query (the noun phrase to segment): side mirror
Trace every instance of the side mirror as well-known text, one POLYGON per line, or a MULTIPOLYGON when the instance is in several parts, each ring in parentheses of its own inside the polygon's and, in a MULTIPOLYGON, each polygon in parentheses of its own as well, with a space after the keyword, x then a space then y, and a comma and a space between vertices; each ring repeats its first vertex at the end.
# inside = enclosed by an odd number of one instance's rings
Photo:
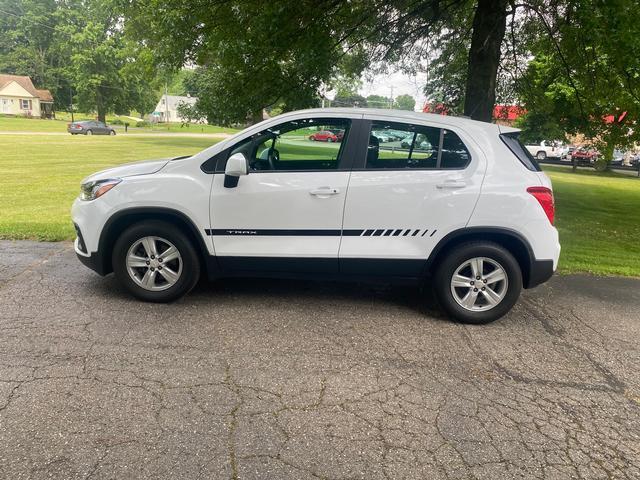
POLYGON ((241 153, 235 153, 229 157, 226 164, 225 173, 224 186, 228 188, 233 188, 237 186, 240 176, 248 175, 248 163, 246 157, 241 153))

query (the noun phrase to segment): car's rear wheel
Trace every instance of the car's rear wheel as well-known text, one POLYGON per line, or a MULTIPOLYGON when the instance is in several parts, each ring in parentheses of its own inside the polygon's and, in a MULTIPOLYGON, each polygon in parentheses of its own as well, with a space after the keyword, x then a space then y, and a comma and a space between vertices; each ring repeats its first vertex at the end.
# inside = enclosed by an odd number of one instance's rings
POLYGON ((91 131, 90 129, 86 131, 85 134, 86 135, 91 135, 93 134, 92 129, 91 131))
POLYGON ((491 322, 503 316, 511 309, 518 299, 522 288, 522 273, 518 263, 511 253, 499 245, 491 242, 471 242, 456 246, 437 267, 434 276, 434 287, 437 299, 445 312, 455 319, 465 323, 480 324, 491 322))
POLYGON ((189 292, 196 284, 200 275, 200 264, 197 252, 189 239, 174 225, 159 221, 146 221, 134 225, 125 230, 115 243, 112 256, 113 268, 116 277, 127 290, 139 299, 154 302, 168 302, 179 298, 189 292))
POLYGON ((545 151, 540 151, 538 152, 537 153, 536 158, 539 160, 545 160, 547 156, 545 151))
POLYGON ((117 135, 116 134, 115 130, 110 130, 110 131, 109 135, 113 136, 117 135))
POLYGON ((331 138, 327 138, 327 142, 330 143, 334 142, 333 141, 333 139, 331 138))

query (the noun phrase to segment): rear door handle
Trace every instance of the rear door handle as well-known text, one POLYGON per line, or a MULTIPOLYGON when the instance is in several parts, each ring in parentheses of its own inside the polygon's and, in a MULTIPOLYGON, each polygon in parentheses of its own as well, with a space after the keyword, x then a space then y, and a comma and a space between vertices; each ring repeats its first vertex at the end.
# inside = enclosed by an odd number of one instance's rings
POLYGON ((340 193, 340 190, 336 188, 328 187, 319 187, 319 188, 311 190, 308 192, 312 195, 319 196, 326 196, 335 195, 340 193))
POLYGON ((442 189, 456 189, 463 188, 466 186, 466 182, 461 180, 445 180, 444 182, 436 185, 437 188, 442 189))

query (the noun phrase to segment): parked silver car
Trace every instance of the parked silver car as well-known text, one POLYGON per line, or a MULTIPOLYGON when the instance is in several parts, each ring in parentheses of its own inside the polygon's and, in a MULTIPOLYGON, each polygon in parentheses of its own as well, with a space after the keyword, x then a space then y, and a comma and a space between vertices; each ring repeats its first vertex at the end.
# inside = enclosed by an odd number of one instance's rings
POLYGON ((91 120, 85 121, 73 122, 68 125, 67 131, 73 135, 81 134, 88 135, 116 135, 115 131, 112 127, 108 126, 102 122, 91 120))

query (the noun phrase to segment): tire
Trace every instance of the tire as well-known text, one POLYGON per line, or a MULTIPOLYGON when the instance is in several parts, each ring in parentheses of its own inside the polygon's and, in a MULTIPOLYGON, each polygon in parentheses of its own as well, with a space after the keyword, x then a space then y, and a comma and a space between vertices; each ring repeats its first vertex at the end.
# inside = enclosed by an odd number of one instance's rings
POLYGON ((115 136, 116 134, 115 130, 110 130, 109 135, 111 136, 115 136))
POLYGON ((91 135, 93 134, 92 129, 91 131, 90 129, 86 131, 85 134, 86 135, 91 135))
POLYGON ((200 263, 198 255, 191 241, 173 224, 154 220, 137 223, 125 230, 116 241, 112 254, 112 262, 114 273, 118 281, 134 296, 143 301, 164 303, 178 299, 188 293, 198 282, 200 275, 200 263), (147 261, 152 263, 144 264, 145 253, 149 247, 141 239, 154 237, 157 255, 148 255, 147 261), (175 247, 180 257, 167 261, 162 258, 162 254, 168 251, 167 246, 175 247), (134 254, 142 265, 131 267, 127 265, 127 258, 134 254), (151 286, 153 290, 143 287, 142 283, 146 275, 153 277, 151 286), (170 272, 178 275, 171 280, 160 271, 164 268, 164 272, 170 272), (150 271, 155 266, 155 275, 150 271), (138 281, 134 280, 134 274, 138 281))
POLYGON ((484 324, 497 320, 506 314, 518 300, 522 287, 522 273, 518 263, 511 253, 501 246, 495 243, 478 241, 461 244, 450 251, 444 259, 437 266, 433 278, 434 282, 433 286, 437 300, 445 312, 452 318, 463 323, 476 324, 484 324), (461 269, 466 263, 479 258, 483 259, 483 276, 487 276, 488 283, 473 277, 471 263, 466 267, 461 269), (466 280, 463 287, 453 287, 453 278, 456 273, 474 282, 474 286, 466 286, 466 280), (466 293, 470 293, 469 300, 475 298, 474 303, 466 308, 458 301, 464 299, 466 293), (495 298, 494 294, 501 297, 494 306, 490 306, 489 297, 495 298), (492 283, 491 278, 498 278, 501 272, 506 278, 492 283), (491 295, 482 293, 490 289, 494 293, 491 295), (489 275, 495 272, 494 277, 489 275), (472 291, 473 287, 478 290, 472 291))
POLYGON ((545 151, 539 151, 538 153, 537 151, 536 158, 539 160, 545 160, 547 156, 545 151))
POLYGON ((310 136, 309 139, 311 141, 315 141, 315 137, 314 136, 310 136))
POLYGON ((333 141, 331 138, 327 138, 327 142, 330 143, 334 142, 333 141))

